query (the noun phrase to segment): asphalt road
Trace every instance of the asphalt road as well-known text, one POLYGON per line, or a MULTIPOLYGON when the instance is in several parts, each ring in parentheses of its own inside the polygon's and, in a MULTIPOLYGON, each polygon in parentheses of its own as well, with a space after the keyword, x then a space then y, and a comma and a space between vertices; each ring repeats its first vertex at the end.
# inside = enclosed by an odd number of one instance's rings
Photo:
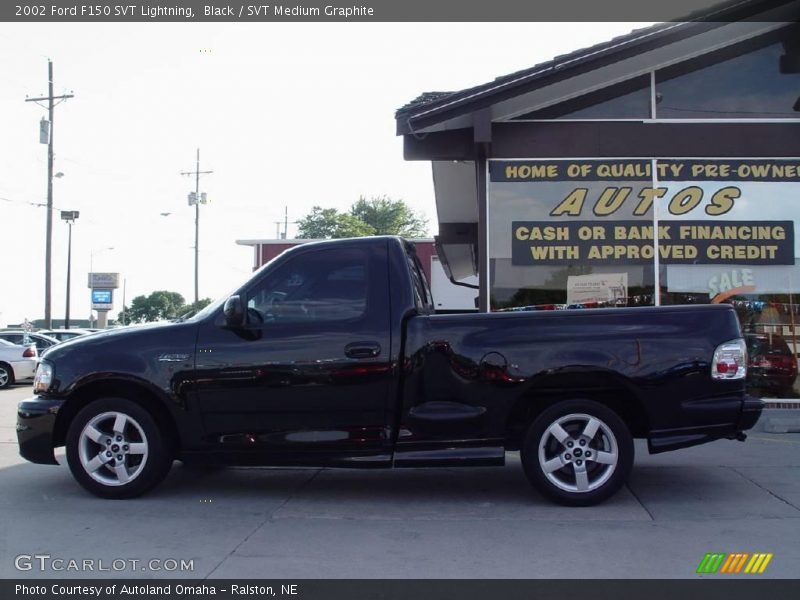
MULTIPOLYGON (((763 575, 738 575, 743 578, 763 577, 796 578, 800 572, 800 434, 753 433, 746 443, 722 441, 691 449, 650 457, 641 443, 629 486, 607 503, 597 507, 575 509, 552 505, 537 495, 524 479, 517 455, 510 454, 505 468, 425 469, 389 471, 241 468, 199 472, 176 465, 166 481, 146 498, 113 502, 92 497, 74 482, 66 466, 28 464, 18 456, 14 426, 16 402, 30 394, 30 385, 0 391, 0 577, 35 577, 388 578, 691 578, 706 552, 770 552, 775 555, 763 575), (94 571, 71 570, 85 560, 92 560, 94 571), (194 561, 192 571, 171 571, 183 561, 194 561), (21 555, 50 555, 50 559, 16 559, 21 555), (15 564, 32 566, 29 571, 18 571, 15 564)), ((715 574, 703 578, 738 577, 715 574)))

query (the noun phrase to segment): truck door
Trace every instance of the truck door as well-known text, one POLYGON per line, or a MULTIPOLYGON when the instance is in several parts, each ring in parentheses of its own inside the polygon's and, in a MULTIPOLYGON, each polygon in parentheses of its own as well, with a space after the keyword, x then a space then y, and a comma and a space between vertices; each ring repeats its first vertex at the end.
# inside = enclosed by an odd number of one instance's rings
POLYGON ((389 281, 386 243, 358 243, 303 248, 278 263, 241 293, 248 308, 248 325, 238 330, 226 329, 221 319, 200 327, 197 349, 197 396, 209 440, 232 449, 240 447, 272 454, 307 452, 374 452, 386 446, 386 404, 395 378, 389 357, 391 352, 389 281))

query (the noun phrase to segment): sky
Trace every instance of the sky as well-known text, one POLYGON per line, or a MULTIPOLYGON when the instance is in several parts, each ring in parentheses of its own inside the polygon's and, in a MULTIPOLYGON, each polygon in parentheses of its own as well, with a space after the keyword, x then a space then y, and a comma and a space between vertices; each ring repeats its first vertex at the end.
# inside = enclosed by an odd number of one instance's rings
MULTIPOLYGON (((246 279, 253 269, 253 251, 235 240, 276 238, 276 226, 287 206, 290 222, 302 217, 316 205, 344 210, 360 197, 387 195, 405 201, 429 220, 429 234, 436 234, 436 214, 430 163, 403 161, 402 138, 395 136, 394 111, 424 91, 464 89, 646 25, 631 23, 139 23, 0 24, 0 327, 44 317, 45 241, 46 204, 47 146, 39 142, 39 121, 48 111, 24 99, 47 94, 47 58, 54 60, 55 93, 76 96, 56 106, 54 124, 55 167, 54 208, 81 211, 73 230, 71 319, 86 319, 90 312, 87 272, 120 272, 127 300, 157 290, 178 291, 191 303, 194 293, 194 210, 186 202, 195 180, 180 174, 194 169, 196 149, 200 148, 201 170, 214 170, 199 185, 209 198, 200 215, 200 297, 221 297, 246 279)), ((68 228, 56 210, 53 221, 52 318, 64 318, 68 228)), ((123 303, 120 289, 111 315, 114 319, 123 303)), ((289 237, 297 231, 290 223, 289 237)))

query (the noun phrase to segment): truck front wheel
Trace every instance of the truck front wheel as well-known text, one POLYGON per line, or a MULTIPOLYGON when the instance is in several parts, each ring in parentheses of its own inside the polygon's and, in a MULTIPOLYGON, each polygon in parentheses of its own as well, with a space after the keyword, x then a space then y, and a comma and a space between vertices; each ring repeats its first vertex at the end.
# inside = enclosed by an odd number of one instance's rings
POLYGON ((524 471, 532 485, 545 496, 558 503, 571 506, 587 506, 602 502, 617 492, 627 479, 633 464, 634 451, 632 437, 626 425, 614 411, 596 401, 575 399, 561 402, 547 409, 533 421, 528 430, 521 451, 521 455, 524 471))
POLYGON ((67 462, 74 477, 87 490, 100 497, 118 499, 135 497, 149 490, 165 477, 172 463, 172 459, 164 434, 150 413, 136 402, 123 398, 102 398, 92 402, 78 412, 69 427, 66 439, 67 462))

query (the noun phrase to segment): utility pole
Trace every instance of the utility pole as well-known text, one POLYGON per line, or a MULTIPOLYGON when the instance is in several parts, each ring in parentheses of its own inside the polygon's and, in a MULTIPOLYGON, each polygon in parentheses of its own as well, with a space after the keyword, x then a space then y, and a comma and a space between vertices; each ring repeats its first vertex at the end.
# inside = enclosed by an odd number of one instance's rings
POLYGON ((195 205, 195 266, 194 291, 194 299, 196 305, 199 300, 199 206, 202 202, 204 204, 208 201, 204 192, 201 196, 199 188, 199 183, 200 175, 213 173, 213 171, 200 171, 200 149, 197 147, 196 162, 196 169, 192 172, 181 172, 181 174, 187 176, 194 175, 196 182, 195 192, 189 195, 189 205, 195 205))
POLYGON ((45 296, 45 325, 47 329, 52 329, 51 296, 51 270, 52 248, 52 223, 53 201, 53 169, 54 155, 53 148, 54 126, 54 114, 55 100, 63 101, 74 96, 73 94, 66 94, 54 97, 53 64, 48 58, 48 97, 26 98, 25 102, 34 102, 38 104, 42 101, 47 100, 49 130, 48 143, 47 207, 46 235, 45 296))
POLYGON ((285 206, 285 212, 284 221, 275 221, 276 227, 276 239, 288 239, 288 206, 285 206), (283 232, 281 235, 281 224, 283 224, 283 232))

